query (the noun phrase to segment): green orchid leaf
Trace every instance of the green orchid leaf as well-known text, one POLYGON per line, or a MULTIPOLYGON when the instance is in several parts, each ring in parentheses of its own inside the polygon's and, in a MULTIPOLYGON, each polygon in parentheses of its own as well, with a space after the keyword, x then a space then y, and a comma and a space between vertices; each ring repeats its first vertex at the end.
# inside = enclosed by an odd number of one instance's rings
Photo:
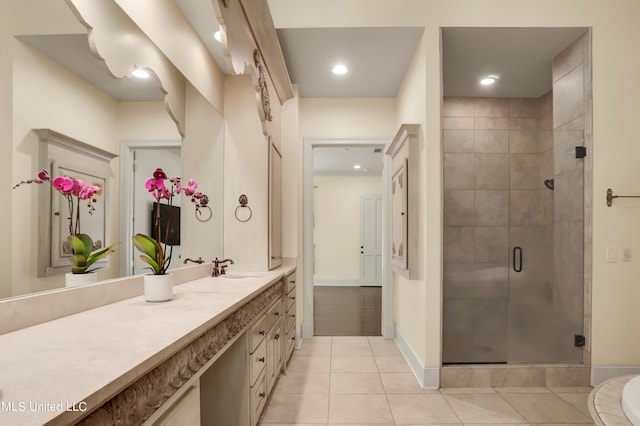
POLYGON ((114 245, 93 251, 88 257, 87 260, 87 267, 93 264, 93 263, 106 257, 112 252, 113 247, 117 246, 119 243, 112 244, 114 245))
POLYGON ((75 254, 70 257, 70 259, 71 263, 77 268, 85 268, 88 266, 87 263, 87 258, 83 255, 79 254, 75 254))
POLYGON ((93 247, 93 243, 91 239, 88 235, 84 234, 75 234, 77 235, 72 235, 68 237, 68 241, 69 241, 72 247, 74 254, 84 255, 85 257, 89 255, 93 247))
POLYGON ((156 275, 160 274, 160 267, 157 262, 156 262, 152 259, 149 257, 144 255, 140 255, 140 259, 146 263, 150 265, 155 275, 156 275))
POLYGON ((155 260, 157 259, 156 248, 158 244, 155 239, 143 234, 137 234, 131 238, 136 248, 141 252, 145 254, 150 258, 155 260))

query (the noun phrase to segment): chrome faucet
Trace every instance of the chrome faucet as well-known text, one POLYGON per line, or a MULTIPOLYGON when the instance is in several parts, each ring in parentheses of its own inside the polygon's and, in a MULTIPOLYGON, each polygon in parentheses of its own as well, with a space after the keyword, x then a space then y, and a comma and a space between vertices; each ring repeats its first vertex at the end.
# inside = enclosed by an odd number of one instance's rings
POLYGON ((212 274, 211 277, 217 277, 221 275, 225 275, 226 273, 225 268, 229 266, 230 264, 234 264, 234 261, 231 259, 218 260, 217 256, 213 262, 212 274))
POLYGON ((204 260, 200 257, 196 260, 190 258, 186 258, 183 262, 185 264, 187 264, 188 262, 197 263, 195 264, 200 264, 204 263, 204 260))

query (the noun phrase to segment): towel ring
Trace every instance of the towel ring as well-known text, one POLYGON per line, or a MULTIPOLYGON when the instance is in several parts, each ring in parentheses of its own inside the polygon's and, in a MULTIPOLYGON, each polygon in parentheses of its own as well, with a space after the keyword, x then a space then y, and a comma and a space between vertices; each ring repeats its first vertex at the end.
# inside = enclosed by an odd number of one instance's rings
POLYGON ((195 215, 197 220, 201 222, 206 222, 210 220, 212 216, 212 211, 210 207, 208 206, 202 206, 197 210, 195 211, 195 215), (208 212, 203 215, 203 211, 207 211, 208 212), (204 216, 204 218, 202 217, 200 216, 204 216))
POLYGON ((205 195, 204 194, 200 201, 200 205, 196 207, 195 212, 195 216, 198 221, 202 222, 206 222, 210 220, 212 216, 212 211, 210 207, 208 205, 209 200, 207 196, 205 195), (205 219, 201 217, 205 208, 207 209, 208 213, 209 214, 204 214, 205 219))
POLYGON ((235 210, 235 216, 238 221, 243 222, 248 222, 252 217, 252 211, 250 207, 248 205, 248 197, 244 194, 243 194, 239 197, 239 201, 240 205, 237 206, 235 210), (240 210, 244 208, 248 209, 249 213, 248 217, 244 218, 244 219, 239 217, 238 212, 243 210, 240 210))

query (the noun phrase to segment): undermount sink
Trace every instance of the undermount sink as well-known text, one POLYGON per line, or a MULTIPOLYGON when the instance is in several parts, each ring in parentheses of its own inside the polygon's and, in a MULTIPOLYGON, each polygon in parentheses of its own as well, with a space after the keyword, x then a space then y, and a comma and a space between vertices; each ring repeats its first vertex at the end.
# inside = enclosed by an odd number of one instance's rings
POLYGON ((259 278, 260 276, 254 273, 228 273, 226 274, 218 276, 221 278, 233 279, 254 278, 259 278))

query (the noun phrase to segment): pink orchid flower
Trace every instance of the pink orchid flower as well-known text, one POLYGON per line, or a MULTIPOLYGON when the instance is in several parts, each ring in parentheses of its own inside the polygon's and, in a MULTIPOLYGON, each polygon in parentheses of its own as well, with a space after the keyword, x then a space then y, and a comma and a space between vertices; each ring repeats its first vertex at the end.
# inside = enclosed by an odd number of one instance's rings
POLYGON ((186 188, 184 188, 185 195, 190 196, 194 195, 198 185, 196 181, 193 179, 189 179, 186 188))
POLYGON ((61 176, 54 179, 52 183, 53 187, 64 195, 68 195, 71 194, 74 187, 74 180, 65 176, 61 176))

